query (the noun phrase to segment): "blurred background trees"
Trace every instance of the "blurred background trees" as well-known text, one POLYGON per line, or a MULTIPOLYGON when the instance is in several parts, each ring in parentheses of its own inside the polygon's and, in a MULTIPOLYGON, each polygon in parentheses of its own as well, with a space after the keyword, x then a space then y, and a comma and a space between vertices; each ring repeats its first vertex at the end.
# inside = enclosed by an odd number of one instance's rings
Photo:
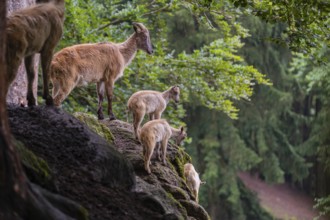
MULTIPOLYGON (((182 92, 182 100, 180 105, 169 104, 164 116, 173 125, 187 125, 190 138, 184 146, 192 156, 194 164, 207 184, 201 188, 201 202, 214 219, 272 219, 269 215, 259 207, 256 198, 247 191, 237 176, 237 172, 248 171, 271 183, 279 183, 288 182, 318 199, 317 206, 325 211, 329 208, 330 182, 330 105, 329 101, 330 89, 329 54, 329 3, 325 1, 306 1, 300 0, 278 1, 227 0, 223 1, 209 0, 156 0, 150 1, 138 0, 66 0, 66 10, 65 33, 57 49, 79 43, 111 41, 116 42, 124 41, 133 31, 131 23, 135 21, 143 22, 150 31, 155 53, 151 56, 140 52, 115 86, 114 110, 119 119, 126 120, 126 103, 131 94, 141 89, 164 90, 173 85, 179 85, 182 92)), ((95 84, 82 88, 76 88, 62 105, 68 111, 96 112, 97 102, 95 84)))

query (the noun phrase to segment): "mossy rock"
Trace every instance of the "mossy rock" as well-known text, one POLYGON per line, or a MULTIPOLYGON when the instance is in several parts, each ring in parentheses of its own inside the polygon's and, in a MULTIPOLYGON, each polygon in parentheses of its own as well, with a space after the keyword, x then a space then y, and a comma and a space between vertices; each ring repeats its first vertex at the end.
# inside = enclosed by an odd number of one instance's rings
POLYGON ((169 158, 171 163, 180 177, 184 178, 184 164, 192 161, 190 155, 185 152, 184 148, 178 147, 180 146, 174 145, 172 144, 170 149, 172 148, 174 152, 177 152, 174 154, 170 154, 170 158, 169 158))
POLYGON ((89 128, 100 136, 106 139, 108 143, 113 144, 114 140, 114 137, 109 128, 103 124, 99 122, 96 116, 85 113, 79 112, 75 112, 73 115, 78 119, 87 125, 89 128))
POLYGON ((171 143, 170 142, 167 148, 166 159, 167 164, 164 164, 157 159, 155 152, 151 158, 151 174, 148 174, 144 169, 143 153, 143 148, 139 142, 135 138, 133 132, 133 126, 129 123, 118 120, 102 120, 101 123, 103 123, 110 128, 116 140, 115 143, 115 148, 126 156, 130 160, 134 167, 137 183, 134 191, 138 194, 137 196, 143 203, 153 207, 152 211, 159 213, 162 217, 163 220, 179 220, 183 219, 192 220, 210 220, 209 216, 203 208, 193 200, 194 198, 186 184, 184 176, 184 164, 191 161, 191 157, 187 154, 183 148, 171 143))
POLYGON ((31 181, 36 183, 42 186, 46 186, 48 188, 54 188, 53 178, 51 174, 51 171, 46 161, 39 157, 35 155, 32 151, 25 147, 23 143, 17 140, 14 140, 14 143, 19 154, 23 165, 28 176, 31 181))
POLYGON ((124 139, 135 142, 134 141, 135 139, 133 132, 134 132, 133 127, 132 125, 126 122, 118 120, 111 120, 103 119, 105 120, 100 120, 100 122, 110 129, 115 136, 118 135, 120 139, 124 139))
POLYGON ((179 187, 169 184, 162 184, 162 187, 168 192, 177 200, 190 200, 190 197, 186 191, 179 187))
POLYGON ((180 204, 187 210, 188 216, 190 216, 196 219, 201 220, 211 220, 210 216, 208 214, 202 206, 201 206, 197 203, 193 201, 185 200, 179 200, 180 204))
MULTIPOLYGON (((153 207, 154 211, 156 211, 162 215, 163 215, 163 219, 172 219, 183 220, 188 218, 187 213, 183 206, 174 198, 172 194, 167 192, 161 187, 154 183, 150 183, 143 179, 137 176, 137 183, 135 191, 140 196, 138 198, 143 201, 144 204, 148 205, 148 207, 153 207)), ((148 176, 154 176, 153 174, 148 176)))

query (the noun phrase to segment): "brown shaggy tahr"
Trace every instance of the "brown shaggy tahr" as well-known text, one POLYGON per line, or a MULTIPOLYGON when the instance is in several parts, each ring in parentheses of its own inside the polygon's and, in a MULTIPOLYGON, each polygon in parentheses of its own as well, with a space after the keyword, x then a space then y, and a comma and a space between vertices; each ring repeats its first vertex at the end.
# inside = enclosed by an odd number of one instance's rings
POLYGON ((176 144, 178 145, 185 139, 187 135, 183 128, 178 129, 171 127, 165 119, 159 119, 153 120, 148 122, 144 124, 139 133, 139 139, 143 147, 144 164, 145 169, 150 175, 151 171, 149 166, 152 155, 157 143, 160 143, 157 154, 158 159, 163 162, 164 166, 166 163, 166 159, 165 161, 166 156, 168 140, 172 137, 176 139, 176 144))
POLYGON ((52 59, 54 49, 56 46, 62 35, 64 16, 64 0, 55 0, 50 2, 46 1, 37 1, 38 4, 11 13, 7 18, 6 30, 7 40, 6 57, 8 68, 7 67, 8 73, 6 83, 6 93, 8 92, 8 88, 15 78, 19 67, 23 59, 25 63, 27 73, 28 85, 27 97, 28 105, 32 106, 36 104, 36 99, 33 94, 33 83, 35 75, 33 66, 34 64, 34 57, 36 53, 40 53, 41 64, 43 73, 43 98, 46 99, 46 104, 51 105, 52 103, 52 98, 49 94, 48 88, 50 64, 52 59))
POLYGON ((54 104, 59 107, 63 101, 76 86, 82 86, 91 83, 97 83, 98 103, 98 119, 104 119, 102 108, 102 105, 105 89, 108 100, 108 112, 110 120, 114 120, 115 116, 112 110, 112 104, 114 84, 118 78, 122 77, 125 67, 130 64, 138 49, 143 50, 149 54, 152 54, 153 52, 148 29, 141 23, 133 23, 133 27, 135 31, 125 42, 119 43, 114 43, 110 42, 100 43, 80 44, 65 48, 54 55, 51 67, 51 78, 53 85, 53 92, 54 104))

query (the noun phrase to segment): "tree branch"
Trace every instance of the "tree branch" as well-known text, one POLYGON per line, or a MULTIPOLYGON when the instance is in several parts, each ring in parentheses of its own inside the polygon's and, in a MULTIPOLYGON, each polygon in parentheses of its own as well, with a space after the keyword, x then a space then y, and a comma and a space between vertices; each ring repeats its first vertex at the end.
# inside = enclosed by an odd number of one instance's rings
MULTIPOLYGON (((125 22, 129 22, 132 20, 128 17, 124 18, 120 18, 114 19, 114 20, 107 23, 89 32, 89 34, 97 32, 106 28, 112 25, 116 25, 125 22)), ((167 9, 172 5, 172 0, 171 2, 162 7, 146 13, 142 14, 141 17, 142 17, 153 14, 158 13, 167 9)), ((150 3, 149 5, 151 5, 150 3)))

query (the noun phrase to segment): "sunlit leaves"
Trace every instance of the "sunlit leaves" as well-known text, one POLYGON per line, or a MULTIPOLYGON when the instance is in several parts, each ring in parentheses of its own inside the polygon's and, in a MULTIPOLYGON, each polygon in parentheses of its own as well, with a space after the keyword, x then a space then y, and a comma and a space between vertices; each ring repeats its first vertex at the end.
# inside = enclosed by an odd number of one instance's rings
POLYGON ((173 74, 180 73, 177 78, 187 90, 190 94, 191 102, 196 102, 196 98, 201 104, 206 106, 211 109, 215 109, 224 111, 233 118, 237 118, 237 110, 233 105, 233 100, 238 100, 242 98, 247 99, 252 95, 252 86, 256 83, 268 84, 268 82, 261 73, 251 66, 246 66, 242 58, 234 54, 242 45, 238 39, 238 37, 234 37, 226 42, 222 39, 217 40, 199 50, 195 50, 192 54, 180 53, 177 58, 171 58, 166 60, 172 67, 173 74))
POLYGON ((329 45, 330 23, 330 2, 325 0, 317 1, 294 0, 286 1, 274 1, 268 0, 258 1, 232 0, 235 6, 241 6, 262 19, 272 23, 279 22, 283 22, 287 24, 286 34, 283 36, 282 40, 288 44, 291 49, 307 53, 311 53, 313 48, 321 48, 323 43, 327 42, 329 45))

